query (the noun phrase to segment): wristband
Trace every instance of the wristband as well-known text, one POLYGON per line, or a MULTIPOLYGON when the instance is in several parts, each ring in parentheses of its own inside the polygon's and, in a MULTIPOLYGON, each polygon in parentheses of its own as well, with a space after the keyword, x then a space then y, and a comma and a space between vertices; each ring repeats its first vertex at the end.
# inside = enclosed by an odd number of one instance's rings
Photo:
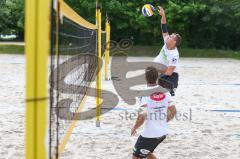
POLYGON ((162 33, 167 33, 168 32, 167 28, 167 24, 161 24, 162 33))

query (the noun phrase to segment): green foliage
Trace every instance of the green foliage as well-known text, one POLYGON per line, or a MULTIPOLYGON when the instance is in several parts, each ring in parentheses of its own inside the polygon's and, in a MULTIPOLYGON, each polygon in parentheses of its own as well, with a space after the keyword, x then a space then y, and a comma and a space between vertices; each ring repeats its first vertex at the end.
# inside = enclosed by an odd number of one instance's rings
MULTIPOLYGON (((146 44, 148 45, 161 44, 162 39, 160 25, 160 18, 157 13, 152 17, 144 17, 141 13, 141 9, 144 4, 149 3, 155 6, 160 5, 164 7, 166 11, 168 23, 169 32, 177 32, 181 34, 183 38, 183 46, 187 47, 198 48, 234 49, 240 49, 239 43, 240 31, 240 0, 204 0, 200 1, 192 0, 161 0, 160 2, 157 0, 134 0, 130 1, 126 0, 114 0, 106 1, 102 0, 102 7, 103 15, 108 14, 111 23, 112 35, 112 39, 118 41, 124 38, 133 38, 136 44, 146 44)), ((95 22, 95 0, 83 0, 79 1, 73 0, 66 0, 70 5, 74 6, 75 10, 85 18, 92 22, 95 22)))
MULTIPOLYGON (((225 50, 207 49, 198 49, 184 48, 180 48, 180 56, 182 57, 186 57, 211 58, 229 58, 240 59, 240 52, 233 51, 229 50, 225 50)), ((126 51, 126 52, 128 55, 129 56, 146 56, 153 57, 157 56, 160 50, 159 46, 140 46, 138 45, 131 48, 131 49, 126 51)))
POLYGON ((5 3, 7 3, 3 0, 1 0, 0 3, 0 34, 7 28, 6 21, 5 16, 6 18, 6 12, 5 3))
POLYGON ((0 22, 1 20, 0 29, 0 34, 14 34, 18 35, 20 39, 23 38, 24 24, 24 1, 22 0, 1 0, 0 15, 0 22))
MULTIPOLYGON (((151 17, 144 17, 141 12, 142 6, 147 3, 150 3, 155 6, 161 5, 165 8, 167 16, 169 32, 179 32, 183 38, 183 47, 200 48, 229 49, 240 50, 240 1, 238 0, 130 0, 98 0, 101 1, 102 11, 103 29, 106 15, 107 14, 111 23, 111 39, 118 41, 124 38, 132 38, 136 44, 145 45, 160 45, 162 41, 160 25, 160 18, 156 11, 155 15, 151 17)), ((8 34, 11 33, 17 34, 21 37, 23 34, 24 18, 24 0, 0 0, 0 33, 8 34)), ((95 23, 95 16, 96 0, 65 0, 75 11, 90 22, 95 23)))

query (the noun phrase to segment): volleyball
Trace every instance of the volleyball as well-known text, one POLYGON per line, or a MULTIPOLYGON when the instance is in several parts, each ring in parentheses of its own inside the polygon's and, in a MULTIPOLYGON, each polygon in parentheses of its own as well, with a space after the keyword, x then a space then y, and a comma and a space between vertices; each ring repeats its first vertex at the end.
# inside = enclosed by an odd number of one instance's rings
POLYGON ((155 10, 155 8, 150 4, 145 4, 142 8, 142 12, 145 17, 149 17, 153 15, 155 10))

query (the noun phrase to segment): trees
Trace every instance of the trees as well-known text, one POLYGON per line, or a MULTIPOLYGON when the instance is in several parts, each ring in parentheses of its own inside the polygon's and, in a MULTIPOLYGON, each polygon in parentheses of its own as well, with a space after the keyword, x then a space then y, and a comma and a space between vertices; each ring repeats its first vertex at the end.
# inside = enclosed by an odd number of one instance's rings
MULTIPOLYGON (((118 41, 124 38, 133 38, 135 43, 135 44, 146 45, 154 45, 158 44, 162 41, 160 25, 160 17, 156 15, 148 18, 143 16, 141 12, 142 6, 147 3, 151 3, 155 6, 159 5, 163 6, 166 10, 168 22, 168 27, 170 32, 177 32, 181 34, 183 38, 183 46, 187 47, 198 48, 236 49, 240 49, 239 41, 240 41, 240 0, 203 0, 199 1, 195 0, 133 0, 101 0, 102 7, 103 23, 105 20, 105 15, 108 14, 111 23, 112 39, 118 41)), ((9 34, 16 34, 21 37, 23 36, 24 12, 23 6, 24 4, 24 0, 0 0, 0 33, 9 34)), ((96 0, 65 0, 73 9, 83 17, 93 23, 95 23, 95 14, 96 0)))
POLYGON ((0 22, 1 20, 0 27, 0 34, 15 34, 17 35, 19 39, 23 39, 24 29, 24 1, 22 0, 1 0, 0 17, 0 22))
MULTIPOLYGON (((239 25, 240 21, 240 0, 204 0, 200 1, 192 0, 161 0, 160 2, 157 0, 135 0, 131 1, 125 0, 116 0, 104 1, 102 0, 102 6, 103 16, 107 13, 111 22, 112 32, 112 39, 117 40, 117 41, 123 38, 133 38, 136 44, 151 45, 158 44, 162 41, 161 39, 160 20, 159 16, 155 16, 147 18, 141 14, 141 9, 144 4, 149 3, 153 4, 154 6, 161 5, 166 9, 169 31, 180 33, 184 38, 183 45, 187 47, 198 48, 236 49, 240 48, 238 43, 240 35, 240 29, 239 25)), ((85 18, 93 22, 95 18, 95 0, 83 0, 79 1, 71 0, 66 0, 70 5, 74 7, 76 11, 85 18)))
POLYGON ((0 34, 4 33, 4 32, 6 29, 7 28, 6 21, 5 16, 6 18, 6 12, 5 3, 7 3, 3 0, 1 1, 0 2, 0 34))

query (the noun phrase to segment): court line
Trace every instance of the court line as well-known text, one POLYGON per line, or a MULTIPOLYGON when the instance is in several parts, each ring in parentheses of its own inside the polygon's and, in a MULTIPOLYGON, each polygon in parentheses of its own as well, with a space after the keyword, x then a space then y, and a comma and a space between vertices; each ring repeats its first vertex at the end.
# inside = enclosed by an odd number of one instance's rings
POLYGON ((240 86, 240 84, 236 83, 237 84, 216 84, 214 83, 210 84, 204 83, 206 84, 202 83, 204 84, 178 84, 181 85, 212 85, 216 86, 214 85, 219 86, 217 85, 222 86, 240 86))
POLYGON ((207 110, 207 111, 220 112, 227 112, 236 113, 240 113, 240 110, 236 110, 224 109, 215 109, 211 110, 207 110))

